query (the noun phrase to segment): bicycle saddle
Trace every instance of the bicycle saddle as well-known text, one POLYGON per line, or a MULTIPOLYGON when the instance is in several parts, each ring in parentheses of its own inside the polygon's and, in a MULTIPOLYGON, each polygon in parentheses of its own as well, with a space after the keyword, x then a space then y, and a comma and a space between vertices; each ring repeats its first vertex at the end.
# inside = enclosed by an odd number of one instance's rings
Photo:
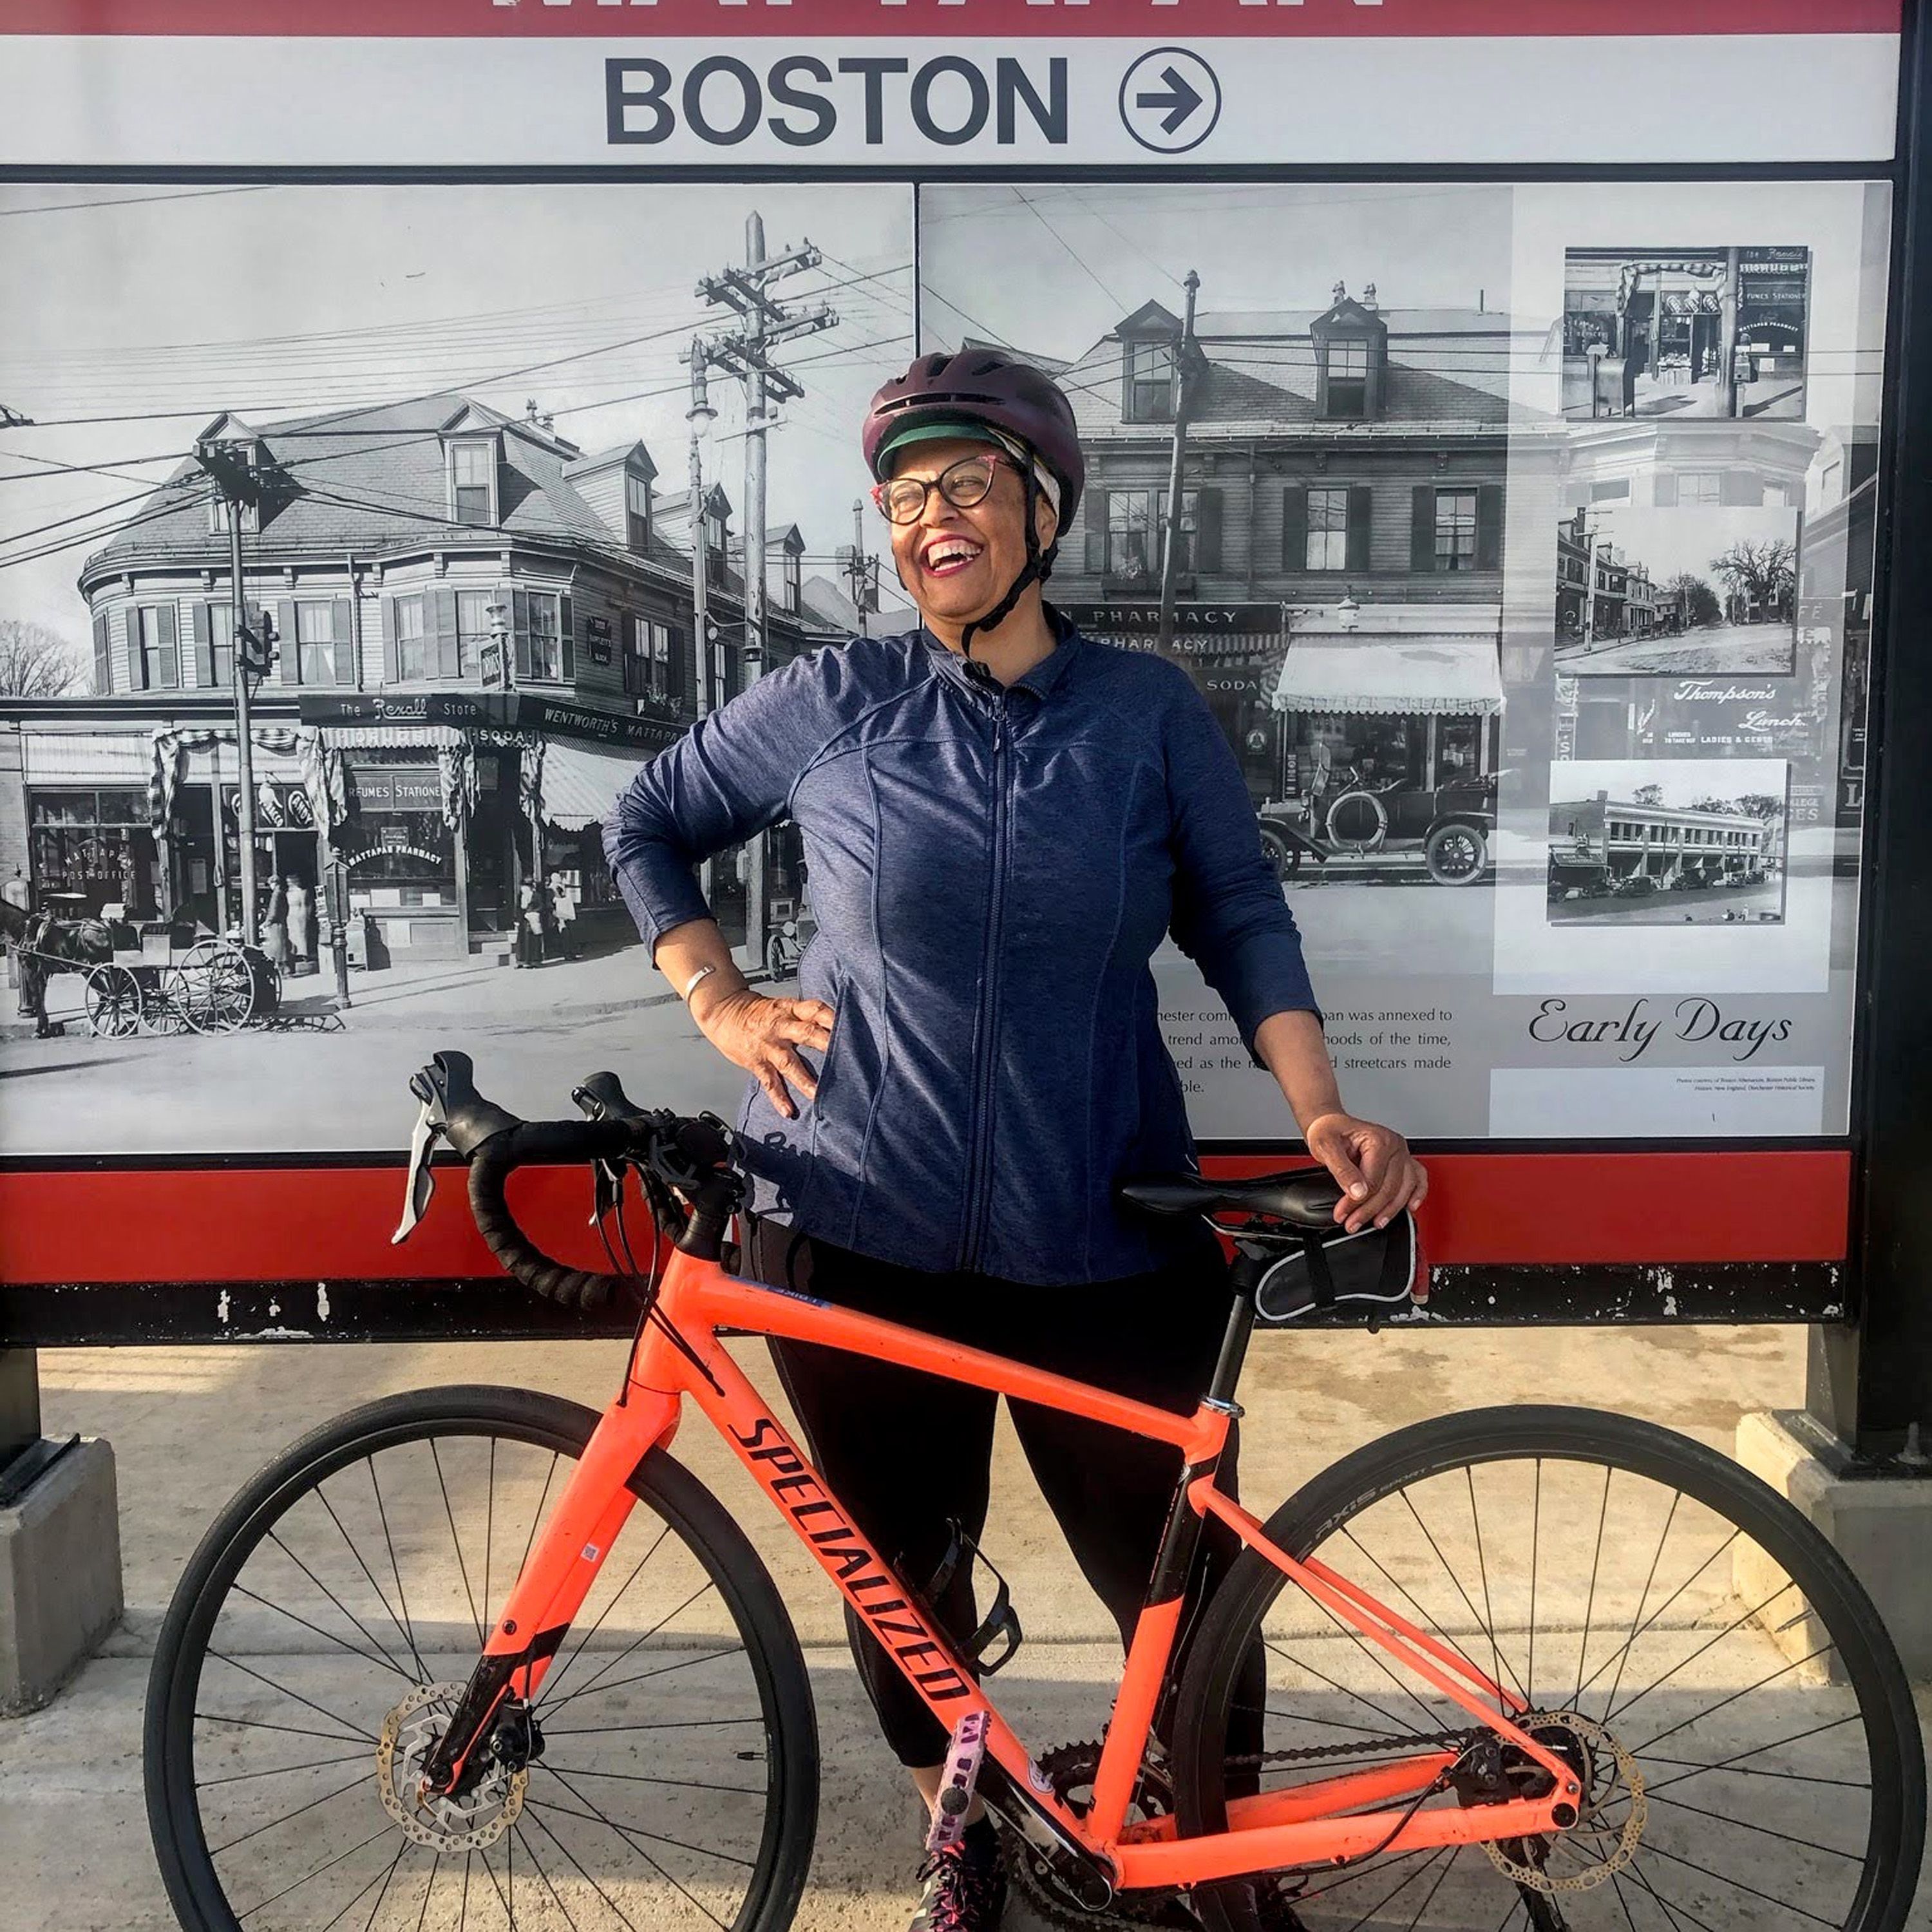
POLYGON ((1270 1215, 1300 1228, 1321 1230, 1334 1227, 1334 1209, 1342 1197, 1341 1189, 1325 1171, 1318 1168, 1291 1171, 1244 1180, 1210 1181, 1192 1174, 1162 1174, 1124 1182, 1118 1190, 1120 1198, 1153 1214, 1170 1215, 1234 1211, 1270 1215))

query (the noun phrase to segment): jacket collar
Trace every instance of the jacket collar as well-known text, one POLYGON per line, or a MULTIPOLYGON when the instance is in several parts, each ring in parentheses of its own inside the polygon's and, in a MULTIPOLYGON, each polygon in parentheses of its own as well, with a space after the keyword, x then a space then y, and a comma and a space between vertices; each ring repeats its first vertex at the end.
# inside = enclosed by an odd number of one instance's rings
MULTIPOLYGON (((1083 642, 1071 618, 1049 602, 1042 606, 1057 640, 1053 650, 1009 688, 1014 690, 1028 690, 1043 700, 1064 685, 1083 642)), ((960 688, 979 695, 986 688, 965 668, 964 660, 922 625, 915 634, 937 663, 940 673, 960 688)))

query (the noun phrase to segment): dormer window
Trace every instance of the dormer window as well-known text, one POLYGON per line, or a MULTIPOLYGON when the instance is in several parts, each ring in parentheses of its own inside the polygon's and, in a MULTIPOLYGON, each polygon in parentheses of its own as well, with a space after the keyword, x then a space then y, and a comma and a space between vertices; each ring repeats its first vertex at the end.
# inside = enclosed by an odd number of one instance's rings
POLYGON ((782 580, 782 608, 788 614, 796 614, 800 610, 802 595, 802 560, 799 554, 788 551, 784 555, 782 580))
POLYGON ((649 478, 634 472, 626 472, 625 481, 626 542, 632 550, 643 551, 648 549, 650 534, 651 488, 649 478))
POLYGON ((1130 340, 1125 345, 1125 374, 1124 418, 1131 422, 1163 422, 1173 420, 1177 362, 1175 344, 1169 339, 1130 340))
POLYGON ((487 440, 476 439, 452 441, 448 446, 449 498, 452 520, 463 525, 489 526, 496 524, 496 466, 494 445, 487 440))
POLYGON ((1328 417, 1360 421, 1367 415, 1370 345, 1366 339, 1336 339, 1327 344, 1322 361, 1324 386, 1323 414, 1328 417))

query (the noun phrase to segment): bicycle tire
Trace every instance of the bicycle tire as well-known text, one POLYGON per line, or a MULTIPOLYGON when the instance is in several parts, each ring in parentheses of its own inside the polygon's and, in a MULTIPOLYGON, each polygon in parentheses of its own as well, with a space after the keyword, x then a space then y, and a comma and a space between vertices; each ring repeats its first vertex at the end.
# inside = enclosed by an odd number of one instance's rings
MULTIPOLYGON (((430 1622, 430 1609, 452 1604, 459 1640, 496 1614, 529 1545, 524 1535, 525 1513, 530 1538, 554 1490, 562 1463, 578 1458, 599 1418, 588 1408, 553 1396, 514 1389, 458 1387, 406 1394, 368 1404, 320 1426, 273 1460, 242 1490, 206 1534, 181 1579, 160 1630, 150 1677, 144 1730, 144 1767, 151 1832, 163 1877, 180 1923, 189 1932, 234 1932, 245 1919, 251 1932, 310 1924, 299 1888, 313 1884, 313 1925, 329 1923, 338 1891, 368 1870, 363 1848, 381 1842, 377 1864, 394 1848, 394 1857, 371 1910, 356 1909, 340 1922, 375 1928, 454 1924, 455 1861, 444 1878, 445 1852, 412 1844, 384 1810, 381 1778, 368 1743, 373 1727, 361 1721, 398 1690, 384 1666, 404 1678, 436 1676, 437 1657, 448 1655, 452 1681, 466 1677, 477 1645, 437 1639, 451 1624, 430 1622), (266 1834, 290 1823, 286 1817, 210 1848, 215 1804, 245 1804, 254 1790, 244 1780, 266 1778, 269 1786, 320 1768, 296 1765, 197 1781, 197 1742, 240 1756, 264 1739, 263 1748, 315 1754, 325 1748, 307 1739, 338 1736, 338 1771, 322 1773, 331 1786, 346 1774, 344 1790, 289 1815, 308 1817, 303 1832, 340 1831, 346 1794, 352 1834, 371 1818, 389 1832, 306 1874, 289 1888, 302 1908, 284 1903, 280 1915, 259 1916, 284 1894, 258 1884, 254 1904, 229 1896, 236 1875, 217 1864, 245 1840, 260 1839, 258 1850, 281 1845, 266 1834), (338 1480, 366 1460, 376 1510, 389 1550, 401 1618, 388 1606, 387 1572, 377 1586, 382 1558, 362 1572, 370 1588, 330 1594, 331 1583, 355 1575, 338 1556, 325 1568, 320 1534, 311 1545, 306 1532, 326 1513, 352 1553, 357 1545, 344 1522, 368 1510, 358 1484, 338 1480), (256 1587, 272 1569, 275 1575, 306 1576, 336 1608, 328 1612, 311 1592, 286 1598, 314 1610, 308 1618, 264 1598, 256 1587), (424 1483, 422 1502, 396 1490, 397 1462, 387 1463, 392 1493, 384 1498, 376 1468, 385 1456, 434 1466, 435 1488, 424 1483), (268 1715, 301 1720, 272 1724, 240 1713, 254 1707, 238 1702, 230 1715, 200 1708, 242 1694, 261 1700, 260 1684, 281 1690, 295 1702, 268 1715), (265 1658, 214 1643, 252 1628, 263 1642, 282 1642, 285 1650, 265 1658), (479 1564, 475 1534, 478 1464, 487 1446, 488 1487, 479 1564), (444 1512, 463 1590, 456 1593, 447 1558, 431 1541, 444 1512), (550 1463, 534 1509, 524 1510, 545 1452, 550 1463), (316 1671, 318 1660, 336 1672, 326 1688, 297 1673, 316 1671), (404 1562, 419 1588, 414 1615, 402 1574, 404 1562), (389 1628, 374 1606, 379 1598, 389 1610, 389 1628), (352 1608, 358 1595, 367 1615, 359 1623, 352 1608), (432 1555, 442 1564, 440 1580, 429 1568, 432 1555), (306 1570, 284 1563, 317 1558, 306 1570), (393 1888, 397 1909, 384 1914, 393 1888), (211 1671, 211 1658, 231 1670, 211 1671), (275 1681, 292 1676, 301 1688, 275 1681), (459 1533, 458 1499, 465 1529, 459 1533)), ((463 1852, 461 1906, 467 1922, 472 1882, 479 1901, 477 1924, 550 1930, 575 1922, 580 1932, 634 1918, 640 1926, 729 1924, 731 1932, 783 1932, 790 1924, 806 1881, 815 1834, 818 1784, 816 1724, 811 1690, 795 1632, 768 1573, 724 1508, 682 1466, 662 1450, 652 1450, 628 1484, 638 1502, 577 1622, 581 1640, 562 1646, 536 1701, 545 1739, 526 1774, 520 1814, 513 1811, 494 1867, 488 1848, 463 1852), (640 1678, 620 1673, 611 1660, 568 1688, 569 1667, 587 1652, 604 1624, 652 1564, 673 1595, 696 1580, 700 1587, 688 1603, 660 1619, 616 1659, 632 1658, 646 1640, 661 1646, 640 1660, 658 1664, 662 1654, 676 1658, 643 1675, 673 1676, 668 1685, 635 1690, 640 1678), (597 1820, 595 1843, 606 1845, 611 1837, 640 1864, 658 1872, 671 1909, 634 1909, 626 1917, 623 1894, 604 1890, 606 1911, 569 1910, 566 1895, 600 1882, 579 1858, 595 1859, 581 1822, 557 1828, 562 1820, 597 1820), (624 1780, 612 1808, 640 1802, 706 1808, 743 1833, 733 1851, 692 1843, 689 1827, 652 1831, 662 1815, 621 1824, 602 1810, 610 1784, 597 1780, 624 1780), (628 1726, 556 1725, 553 1714, 582 1694, 598 1716, 621 1699, 628 1684, 640 1710, 646 1698, 665 1712, 677 1700, 710 1715, 628 1726), (556 1746, 562 1738, 614 1737, 619 1732, 659 1735, 641 1746, 634 1735, 621 1747, 631 1770, 610 1768, 620 1760, 607 1756, 598 1767, 565 1766, 556 1746), (691 1754, 690 1737, 712 1741, 739 1768, 724 1787, 736 1796, 717 1796, 718 1783, 670 1776, 691 1754), (689 1644, 674 1628, 682 1611, 702 1603, 702 1618, 716 1618, 709 1592, 715 1591, 736 1642, 706 1653, 700 1646, 724 1640, 702 1635, 689 1644), (704 1895, 713 1871, 727 1862, 746 1868, 742 1900, 714 1910, 704 1895), (744 1686, 728 1697, 713 1682, 716 1664, 742 1654, 744 1686), (745 1714, 718 1715, 712 1700, 756 1702, 745 1714), (749 1814, 760 1794, 754 1774, 742 1771, 748 1759, 763 1764, 762 1815, 749 1814), (538 1784, 565 1786, 571 1801, 536 1795, 538 1784), (474 1866, 478 1858, 497 1894, 481 1910, 489 1888, 474 1866), (638 1565, 620 1586, 614 1580, 634 1560, 638 1565), (508 1862, 508 1903, 500 1881, 508 1862), (520 1837, 526 1854, 518 1870, 520 1837)), ((650 1612, 632 1611, 604 1642, 608 1649, 650 1612)), ((278 1804, 305 1790, 282 1785, 278 1804)), ((358 1897, 364 1901, 377 1881, 372 1877, 358 1897)), ((574 1744, 568 1755, 596 1748, 574 1744)), ((278 1883, 300 1867, 284 1868, 278 1883)), ((228 1823, 250 1822, 245 1811, 228 1823)))
MULTIPOLYGON (((1580 1588, 1582 1567, 1542 1572, 1546 1581, 1569 1581, 1568 1614, 1583 1600, 1581 1636, 1572 1628, 1556 1655, 1564 1659, 1556 1699, 1536 1698, 1535 1708, 1552 1711, 1568 1703, 1569 1658, 1574 1658, 1575 1708, 1585 1708, 1600 1691, 1605 1669, 1617 1666, 1602 1717, 1628 1724, 1622 1742, 1646 1780, 1649 1838, 1641 1832, 1628 1864, 1589 1889, 1549 1894, 1518 1886, 1522 1915, 1504 1922, 1540 1927, 1607 1928, 1742 1932, 1742 1928, 1842 1924, 1845 1932, 1901 1932, 1910 1912, 1923 1846, 1926 1785, 1923 1746, 1907 1682, 1895 1650, 1871 1603, 1847 1564, 1820 1532, 1783 1498, 1726 1456, 1678 1434, 1634 1418, 1582 1409, 1527 1406, 1468 1412, 1422 1422, 1362 1448, 1310 1481, 1268 1521, 1268 1536, 1298 1559, 1325 1550, 1330 1565, 1414 1622, 1460 1644, 1466 1634, 1468 1654, 1501 1681, 1516 1680, 1522 1648, 1504 1622, 1504 1610, 1522 1604, 1521 1511, 1514 1523, 1515 1540, 1499 1552, 1514 1564, 1508 1576, 1493 1547, 1486 1554, 1477 1476, 1483 1471, 1486 1488, 1522 1485, 1531 1469, 1537 1504, 1528 1575, 1528 1629, 1534 1630, 1546 1467, 1604 1472, 1587 1595, 1580 1588), (1816 1632, 1828 1640, 1812 1651, 1805 1669, 1831 1672, 1822 1685, 1788 1684, 1778 1699, 1799 1692, 1826 1714, 1850 1702, 1856 1708, 1811 1732, 1794 1720, 1788 1735, 1700 1766, 1714 1732, 1705 1732, 1702 1751, 1686 1735, 1730 1706, 1726 1725, 1742 1724, 1744 1689, 1642 1741, 1629 1733, 1668 1714, 1670 1700, 1694 1694, 1686 1688, 1718 1669, 1705 1660, 1720 1640, 1702 1636, 1742 1599, 1730 1595, 1723 1611, 1698 1610, 1698 1603, 1748 1577, 1767 1580, 1782 1575, 1783 1589, 1760 1602, 1809 1646, 1816 1632), (1700 1860, 1664 1847, 1678 1814, 1700 1818, 1693 1852, 1712 1835, 1711 1824, 1744 1835, 1757 1857, 1793 1856, 1772 1842, 1780 1838, 1810 1848, 1792 1866, 1808 1880, 1810 1870, 1840 1873, 1847 1897, 1841 1910, 1809 1891, 1778 1900, 1765 1870, 1709 1870, 1708 1847, 1700 1860), (1621 1475, 1625 1486, 1616 1496, 1617 1525, 1636 1560, 1630 1568, 1650 1565, 1627 1640, 1604 1654, 1596 1672, 1589 1674, 1594 1608, 1607 1600, 1601 1570, 1615 1484, 1621 1475), (1460 1493, 1456 1480, 1466 1485, 1479 1574, 1456 1586, 1460 1602, 1444 1621, 1421 1615, 1423 1594, 1450 1604, 1456 1599, 1434 1584, 1421 1538, 1453 1582, 1456 1573, 1440 1547, 1457 1522, 1442 1505, 1460 1493), (1785 1770, 1779 1756, 1810 1739, 1815 1754, 1831 1732, 1847 1732, 1856 1720, 1862 1732, 1838 1742, 1869 1768, 1869 1796, 1862 1804, 1852 1795, 1858 1781, 1785 1770), (1677 1598, 1666 1600, 1665 1586, 1675 1568, 1664 1565, 1663 1555, 1685 1499, 1684 1523, 1694 1525, 1701 1510, 1731 1532, 1696 1570, 1688 1570, 1677 1598), (1682 1904, 1672 1916, 1668 1892, 1658 1892, 1654 1874, 1688 1867, 1731 1888, 1727 1910, 1682 1904), (1711 1794, 1722 1785, 1753 1789, 1746 1810, 1761 1803, 1782 1806, 1743 1817, 1686 1804, 1682 1793, 1664 1801, 1665 1786, 1711 1778, 1698 1794, 1712 1805, 1725 1801, 1711 1794), (1664 1678, 1618 1700, 1633 1656, 1654 1642, 1662 1660, 1682 1654, 1664 1678), (1643 1484, 1674 1493, 1652 1554, 1647 1532, 1637 1537, 1643 1484), (1394 1534, 1373 1550, 1364 1520, 1382 1504, 1391 1511, 1374 1526, 1410 1535, 1416 1556, 1401 1551, 1394 1534), (1820 1844, 1844 1815, 1855 1818, 1864 1809, 1863 1846, 1820 1844), (1642 1726, 1623 1718, 1636 1702, 1667 1688, 1672 1677, 1678 1686, 1652 1706, 1642 1726), (1770 1828, 1796 1816, 1809 1821, 1789 1832, 1770 1828), (1414 1538, 1398 1511, 1406 1505, 1421 1534, 1414 1538), (1432 1526, 1417 1504, 1424 1495, 1438 1519, 1432 1526), (1784 1588, 1799 1591, 1802 1604, 1781 1600, 1784 1588), (1653 1854, 1648 1872, 1638 1875, 1647 1851, 1653 1854), (1486 1632, 1478 1598, 1491 1613, 1486 1632), (1688 1640, 1678 1622, 1691 1617, 1688 1640), (1856 1888, 1847 1866, 1856 1860, 1856 1888), (1798 1624, 1808 1610, 1815 1624, 1798 1624), (1754 1568, 1760 1556, 1774 1568, 1754 1568)), ((1244 1551, 1204 1611, 1179 1694, 1174 1772, 1178 1826, 1184 1836, 1225 1829, 1228 1791, 1226 1741, 1238 1674, 1257 1637, 1267 1645, 1269 1612, 1280 1601, 1280 1622, 1322 1620, 1323 1640, 1346 1641, 1330 1618, 1256 1552, 1244 1551)), ((1486 1855, 1465 1850, 1444 1862, 1426 1898, 1402 1888, 1358 1918, 1365 1894, 1358 1890, 1351 1906, 1321 1904, 1324 1892, 1341 1892, 1376 1868, 1374 1861, 1342 1876, 1302 1873, 1284 1888, 1311 1932, 1322 1932, 1335 1910, 1345 1912, 1336 1924, 1417 1924, 1458 1858, 1472 1859, 1457 1883, 1483 1878, 1486 1855), (1396 1915, 1386 1921, 1371 1916, 1387 1906, 1396 1915)), ((1252 1887, 1238 1885, 1198 1893, 1196 1903, 1210 1932, 1252 1932, 1258 1918, 1252 1887)), ((1354 1706, 1342 1701, 1326 1718, 1295 1719, 1270 1691, 1262 1698, 1268 1721, 1322 1723, 1368 1733, 1354 1706)), ((1747 1688, 1761 1691, 1786 1678, 1799 1667, 1772 1650, 1764 1676, 1747 1688)), ((1444 1730, 1473 1728, 1468 1717, 1445 1698, 1423 1706, 1439 1712, 1444 1730)), ((1491 1870, 1492 1904, 1479 1932, 1488 1932, 1498 1903, 1508 1910, 1510 1876, 1491 1870)), ((1771 1641, 1750 1616, 1724 1628, 1724 1639, 1744 1631, 1746 1642, 1760 1646, 1771 1641)), ((1532 1640, 1526 1676, 1534 1688, 1551 1682, 1551 1665, 1538 1677, 1532 1640)), ((1589 1508, 1598 1507, 1593 1472, 1577 1479, 1589 1508)), ((1420 1852, 1408 1854, 1412 1879, 1429 1870, 1420 1852)), ((1270 1672, 1292 1658, 1280 1649, 1269 1652, 1270 1672)), ((1378 1864, 1383 1874, 1394 1876, 1399 1854, 1378 1864)), ((1328 1678, 1362 1705, 1376 1701, 1328 1678)), ((1606 1805, 1604 1836, 1611 1833, 1616 1814, 1606 1805)), ((1380 1678, 1370 1681, 1370 1690, 1392 1696, 1380 1678)), ((1637 1808, 1631 1800, 1622 1812, 1625 1820, 1637 1808)))

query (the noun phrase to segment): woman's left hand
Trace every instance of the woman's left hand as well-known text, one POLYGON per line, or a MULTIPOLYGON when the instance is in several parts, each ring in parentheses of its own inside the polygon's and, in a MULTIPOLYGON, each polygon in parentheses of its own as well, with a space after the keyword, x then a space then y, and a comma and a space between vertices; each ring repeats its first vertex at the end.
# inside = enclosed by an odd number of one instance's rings
POLYGON ((1404 1209, 1418 1207, 1427 1194, 1426 1172, 1411 1152, 1405 1138, 1394 1130, 1338 1111, 1323 1114, 1306 1124, 1304 1132, 1307 1148, 1343 1189, 1343 1196, 1335 1208, 1335 1219, 1352 1233, 1372 1225, 1382 1227, 1404 1209))

